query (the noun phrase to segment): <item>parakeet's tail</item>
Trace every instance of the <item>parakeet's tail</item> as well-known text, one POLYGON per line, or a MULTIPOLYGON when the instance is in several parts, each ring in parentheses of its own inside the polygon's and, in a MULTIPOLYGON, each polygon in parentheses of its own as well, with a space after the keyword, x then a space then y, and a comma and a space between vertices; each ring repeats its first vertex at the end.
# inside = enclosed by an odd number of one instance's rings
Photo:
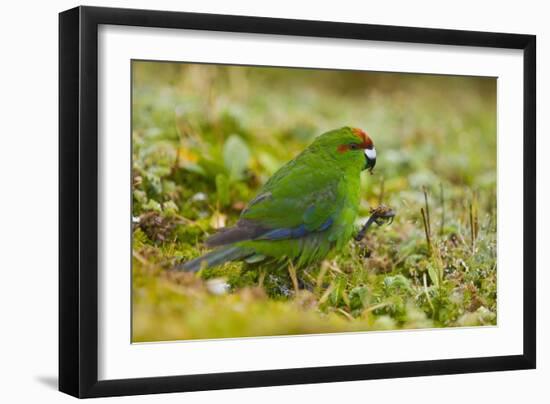
POLYGON ((196 272, 204 266, 206 268, 220 265, 226 262, 241 259, 253 254, 252 251, 236 246, 227 246, 212 251, 204 255, 182 264, 177 265, 174 269, 183 271, 196 272))

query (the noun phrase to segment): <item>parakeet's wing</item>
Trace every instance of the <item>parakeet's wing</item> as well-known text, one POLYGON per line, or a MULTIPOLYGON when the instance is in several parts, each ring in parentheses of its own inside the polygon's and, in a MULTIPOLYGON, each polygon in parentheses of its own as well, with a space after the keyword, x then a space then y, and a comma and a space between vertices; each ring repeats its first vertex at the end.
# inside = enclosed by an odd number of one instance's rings
POLYGON ((332 224, 336 213, 340 207, 341 203, 338 193, 339 189, 338 185, 342 174, 324 166, 308 164, 300 164, 293 160, 278 171, 265 185, 257 196, 253 199, 242 213, 239 221, 234 227, 223 230, 206 241, 209 246, 223 245, 239 241, 255 239, 274 240, 303 237, 312 232, 327 230, 332 224))
POLYGON ((283 228, 293 228, 304 224, 308 231, 314 231, 323 225, 330 217, 336 207, 339 176, 331 170, 326 169, 316 169, 308 165, 294 165, 291 169, 279 171, 276 176, 271 178, 256 198, 251 201, 248 206, 241 214, 241 219, 255 220, 272 229, 283 228))

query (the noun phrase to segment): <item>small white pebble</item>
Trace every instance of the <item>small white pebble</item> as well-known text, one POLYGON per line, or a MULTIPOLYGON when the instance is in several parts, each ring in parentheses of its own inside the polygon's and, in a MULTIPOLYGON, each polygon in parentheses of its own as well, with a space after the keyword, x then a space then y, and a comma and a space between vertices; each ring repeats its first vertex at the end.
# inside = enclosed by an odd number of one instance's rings
POLYGON ((196 202, 202 201, 206 201, 207 199, 207 195, 204 193, 203 192, 199 192, 194 195, 193 196, 191 199, 196 202))
POLYGON ((206 282, 206 286, 209 292, 215 295, 221 295, 226 294, 229 290, 229 284, 222 279, 211 279, 206 282))

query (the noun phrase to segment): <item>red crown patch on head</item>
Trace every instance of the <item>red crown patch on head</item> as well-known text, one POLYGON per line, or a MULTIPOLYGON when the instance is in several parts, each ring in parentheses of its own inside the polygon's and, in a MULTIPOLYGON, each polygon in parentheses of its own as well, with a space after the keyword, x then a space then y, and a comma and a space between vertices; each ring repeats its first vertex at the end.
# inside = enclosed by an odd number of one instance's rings
POLYGON ((357 136, 361 143, 355 145, 345 144, 339 145, 337 149, 339 153, 343 153, 349 150, 354 146, 357 148, 372 150, 374 147, 372 139, 368 135, 367 133, 362 130, 358 128, 351 128, 353 134, 357 136))
POLYGON ((358 128, 352 128, 352 131, 361 141, 360 147, 367 149, 372 149, 373 147, 373 143, 371 139, 366 132, 358 128))

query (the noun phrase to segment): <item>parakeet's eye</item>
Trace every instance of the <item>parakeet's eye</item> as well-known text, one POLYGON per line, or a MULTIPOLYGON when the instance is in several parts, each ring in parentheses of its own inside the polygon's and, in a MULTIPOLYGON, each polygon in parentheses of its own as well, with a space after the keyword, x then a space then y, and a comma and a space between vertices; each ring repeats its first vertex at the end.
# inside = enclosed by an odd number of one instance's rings
POLYGON ((359 145, 355 143, 351 143, 349 146, 350 149, 352 150, 356 150, 360 148, 360 146, 359 145))

